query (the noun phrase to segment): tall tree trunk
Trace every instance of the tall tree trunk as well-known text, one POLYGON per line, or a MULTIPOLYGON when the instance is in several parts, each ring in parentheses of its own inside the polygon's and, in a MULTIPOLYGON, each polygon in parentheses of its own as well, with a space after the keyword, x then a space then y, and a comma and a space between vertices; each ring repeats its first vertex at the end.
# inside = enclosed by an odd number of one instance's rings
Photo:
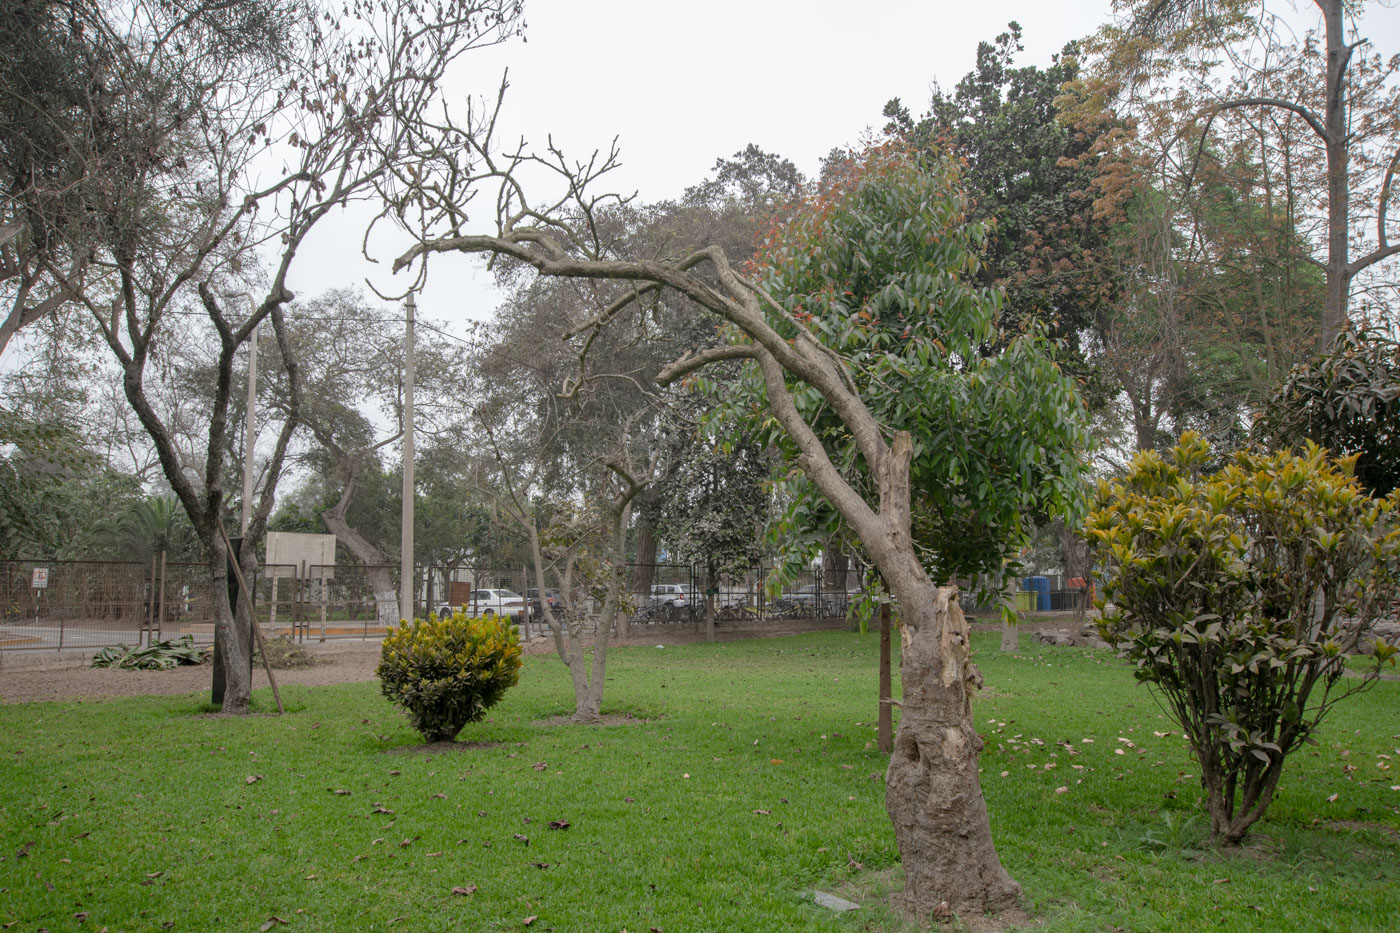
POLYGON ((1349 251, 1349 180, 1348 176, 1349 146, 1346 99, 1346 76, 1352 51, 1346 42, 1343 0, 1316 0, 1323 16, 1327 49, 1325 119, 1326 168, 1328 188, 1328 252, 1326 264, 1326 291, 1319 350, 1327 351, 1345 325, 1350 277, 1348 267, 1349 251))
POLYGON ((845 593, 850 588, 847 579, 850 560, 839 538, 832 536, 826 542, 823 548, 822 567, 822 588, 845 593))
MULTIPOLYGON (((886 809, 892 821, 905 873, 905 897, 911 909, 923 915, 944 905, 955 912, 995 912, 1015 906, 1022 890, 1001 865, 991 835, 989 817, 980 787, 978 762, 983 743, 973 724, 969 693, 981 685, 981 675, 971 661, 970 630, 957 602, 957 587, 935 587, 920 562, 911 535, 909 472, 913 440, 907 432, 898 432, 877 470, 881 508, 872 522, 852 507, 856 530, 901 609, 901 669, 903 701, 886 780, 886 809)), ((845 496, 835 483, 827 483, 835 496, 845 496)), ((825 484, 831 474, 818 470, 817 475, 825 484)))
POLYGON ((716 637, 715 630, 716 620, 715 605, 716 595, 715 591, 718 584, 718 576, 715 565, 711 563, 706 566, 705 591, 704 595, 705 605, 705 614, 707 641, 714 642, 716 637))
POLYGON ((643 596, 649 594, 654 578, 657 548, 658 543, 655 535, 656 523, 657 497, 655 491, 650 489, 638 495, 637 520, 637 538, 631 585, 631 592, 643 596))

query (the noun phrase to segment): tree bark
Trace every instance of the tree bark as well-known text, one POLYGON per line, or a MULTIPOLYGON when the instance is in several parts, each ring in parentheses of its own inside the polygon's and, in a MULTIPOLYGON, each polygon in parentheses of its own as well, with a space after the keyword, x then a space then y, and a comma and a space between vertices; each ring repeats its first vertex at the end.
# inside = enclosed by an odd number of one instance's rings
POLYGON ((978 778, 978 759, 983 743, 972 724, 969 689, 980 684, 980 675, 970 660, 969 629, 957 602, 956 587, 903 586, 918 593, 919 603, 907 601, 914 593, 900 593, 903 615, 901 668, 904 702, 886 779, 886 805, 903 858, 906 899, 911 910, 924 915, 944 904, 954 912, 995 912, 1015 906, 1022 889, 1003 869, 992 842, 988 815, 978 778))
POLYGON ((228 602, 228 553, 221 536, 216 531, 212 540, 207 543, 212 581, 211 601, 213 605, 215 618, 215 635, 224 664, 225 690, 221 712, 232 714, 246 714, 250 709, 251 681, 247 651, 251 651, 251 645, 245 649, 235 627, 235 615, 228 602))
POLYGON ((1326 291, 1319 350, 1328 351, 1346 321, 1350 278, 1349 265, 1349 139, 1346 100, 1346 76, 1352 51, 1346 43, 1343 3, 1339 0, 1316 0, 1323 16, 1327 51, 1326 70, 1325 137, 1328 196, 1328 252, 1326 264, 1326 291))

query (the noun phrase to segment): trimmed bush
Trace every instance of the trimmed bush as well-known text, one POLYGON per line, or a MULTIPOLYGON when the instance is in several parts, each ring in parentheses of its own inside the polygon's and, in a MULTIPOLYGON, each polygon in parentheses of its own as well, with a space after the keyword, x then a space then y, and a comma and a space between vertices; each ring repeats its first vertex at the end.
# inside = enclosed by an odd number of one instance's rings
POLYGON ((1374 684, 1385 661, 1393 664, 1397 649, 1373 636, 1373 624, 1390 610, 1400 577, 1400 536, 1395 515, 1400 493, 1378 500, 1365 495, 1350 473, 1355 457, 1334 461, 1310 442, 1302 454, 1241 452, 1213 476, 1203 472, 1210 454, 1203 440, 1188 432, 1167 459, 1152 452, 1138 455, 1124 480, 1102 484, 1085 532, 1097 544, 1103 593, 1110 602, 1099 623, 1100 634, 1134 665, 1137 678, 1157 688, 1166 711, 1181 725, 1199 762, 1215 841, 1236 844, 1272 801, 1285 758, 1309 741, 1335 703, 1374 684))
POLYGON ((453 741, 464 726, 481 718, 518 680, 522 662, 518 636, 510 624, 496 618, 469 618, 459 610, 448 617, 402 623, 385 634, 377 673, 383 694, 405 711, 413 725, 428 742, 453 741))

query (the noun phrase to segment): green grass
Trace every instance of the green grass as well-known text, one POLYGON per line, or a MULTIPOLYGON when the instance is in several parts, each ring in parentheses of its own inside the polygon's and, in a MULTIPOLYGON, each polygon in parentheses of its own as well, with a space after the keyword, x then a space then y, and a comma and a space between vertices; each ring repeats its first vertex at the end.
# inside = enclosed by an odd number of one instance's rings
MULTIPOLYGON (((872 894, 861 911, 839 916, 811 904, 813 889, 868 895, 897 883, 898 858, 883 807, 883 760, 873 747, 876 635, 825 634, 739 643, 613 651, 604 708, 649 721, 604 727, 535 724, 572 708, 566 672, 553 658, 528 658, 520 686, 460 739, 496 744, 429 755, 410 751, 419 739, 371 684, 285 689, 286 717, 211 718, 200 696, 0 707, 0 924, 15 930, 257 930, 275 916, 295 930, 516 930, 533 915, 531 930, 904 930, 872 894)), ((1118 662, 1079 649, 1043 649, 1012 657, 996 652, 997 635, 976 636, 987 687, 973 709, 986 741, 983 780, 999 850, 1039 927, 1054 930, 1393 930, 1400 855, 1400 684, 1386 683, 1338 708, 1318 746, 1291 760, 1280 797, 1244 848, 1227 852, 1204 849, 1199 786, 1176 729, 1118 662)))

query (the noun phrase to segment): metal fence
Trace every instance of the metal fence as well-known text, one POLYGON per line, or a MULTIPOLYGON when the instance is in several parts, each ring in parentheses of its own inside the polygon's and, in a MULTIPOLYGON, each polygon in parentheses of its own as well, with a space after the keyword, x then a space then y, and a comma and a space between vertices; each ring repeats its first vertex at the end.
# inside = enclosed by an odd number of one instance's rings
POLYGON ((191 634, 197 642, 212 642, 213 620, 208 565, 154 562, 150 565, 129 562, 6 560, 0 562, 0 649, 77 648, 139 643, 191 634))
MULTIPOLYGON (((215 618, 207 563, 27 560, 0 560, 0 650, 96 648, 119 644, 138 645, 188 635, 198 644, 212 644, 215 618)), ((378 638, 399 619, 399 567, 343 565, 329 566, 261 565, 251 582, 255 613, 268 635, 307 640, 378 638)), ((759 623, 789 619, 844 618, 853 592, 842 576, 807 571, 775 598, 764 592, 769 569, 756 566, 746 573, 722 578, 713 586, 716 617, 721 623, 759 623)), ((630 624, 645 625, 700 621, 706 614, 706 576, 703 569, 684 563, 630 564, 625 571, 628 588, 622 611, 630 624)), ((507 589, 524 597, 525 610, 517 619, 528 631, 542 622, 540 598, 529 569, 463 565, 418 568, 414 614, 423 616, 444 606, 481 610, 476 594, 485 589, 507 589)), ((596 611, 598 606, 585 596, 582 611, 596 611)))

